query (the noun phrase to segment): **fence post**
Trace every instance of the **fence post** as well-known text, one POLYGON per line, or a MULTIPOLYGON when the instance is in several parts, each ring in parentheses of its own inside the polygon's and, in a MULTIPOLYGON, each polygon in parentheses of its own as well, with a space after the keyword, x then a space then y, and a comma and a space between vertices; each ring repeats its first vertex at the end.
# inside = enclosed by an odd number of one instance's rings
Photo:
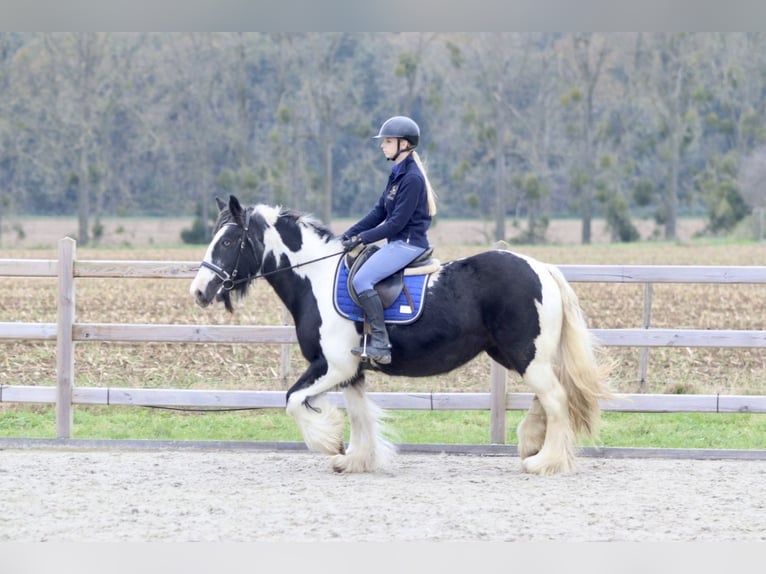
POLYGON ((490 440, 491 444, 505 444, 506 440, 506 369, 493 360, 491 363, 491 384, 490 407, 490 440))
MULTIPOLYGON (((644 283, 644 290, 643 315, 643 328, 648 329, 651 324, 652 292, 653 292, 652 283, 644 283)), ((645 347, 640 348, 639 369, 640 392, 644 393, 647 391, 646 378, 648 363, 648 357, 649 349, 645 347)))
POLYGON ((75 315, 75 298, 74 265, 76 244, 73 239, 67 237, 59 241, 58 258, 58 311, 57 334, 57 381, 56 404, 56 438, 71 438, 73 419, 72 400, 74 380, 74 355, 73 326, 75 315))

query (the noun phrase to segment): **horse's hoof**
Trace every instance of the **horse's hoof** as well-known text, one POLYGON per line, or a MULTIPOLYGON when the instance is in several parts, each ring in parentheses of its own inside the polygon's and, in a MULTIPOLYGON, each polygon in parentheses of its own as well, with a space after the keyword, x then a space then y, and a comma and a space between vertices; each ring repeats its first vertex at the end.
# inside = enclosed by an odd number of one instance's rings
POLYGON ((359 473, 373 473, 378 471, 382 468, 380 459, 374 457, 364 456, 360 456, 358 454, 345 455, 341 454, 335 455, 330 458, 330 465, 332 470, 337 473, 346 473, 350 474, 359 473))
POLYGON ((540 447, 535 448, 524 445, 525 446, 519 445, 519 457, 523 460, 535 455, 540 451, 540 447))
POLYGON ((349 465, 349 459, 345 454, 341 453, 342 454, 335 455, 331 457, 330 465, 333 472, 341 474, 342 473, 352 472, 349 465))
POLYGON ((521 466, 523 471, 530 474, 534 474, 544 476, 548 476, 571 473, 574 469, 574 465, 571 461, 553 462, 543 459, 538 453, 522 460, 521 466))

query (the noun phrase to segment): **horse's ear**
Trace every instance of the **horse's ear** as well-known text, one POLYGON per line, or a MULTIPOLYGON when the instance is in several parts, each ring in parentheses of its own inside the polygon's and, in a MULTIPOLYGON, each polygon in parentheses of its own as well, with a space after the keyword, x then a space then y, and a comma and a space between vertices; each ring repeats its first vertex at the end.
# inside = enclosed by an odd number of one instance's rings
POLYGON ((242 207, 239 201, 236 196, 230 194, 229 199, 229 210, 231 214, 234 218, 240 219, 243 211, 242 207))
POLYGON ((216 196, 215 199, 219 212, 226 208, 226 204, 220 197, 216 196))

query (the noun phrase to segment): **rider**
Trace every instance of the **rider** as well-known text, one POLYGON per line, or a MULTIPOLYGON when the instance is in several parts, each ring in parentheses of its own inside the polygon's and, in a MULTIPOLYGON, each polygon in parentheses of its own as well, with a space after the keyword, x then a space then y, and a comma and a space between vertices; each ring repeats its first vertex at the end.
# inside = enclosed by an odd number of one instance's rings
MULTIPOLYGON (((374 139, 381 139, 380 147, 388 161, 394 162, 385 190, 371 211, 343 234, 343 246, 347 251, 361 244, 370 244, 386 238, 387 243, 381 246, 358 270, 353 280, 353 286, 371 327, 371 340, 366 349, 367 355, 378 363, 387 364, 391 361, 390 343, 384 320, 384 312, 381 300, 373 285, 401 269, 427 250, 429 246, 427 231, 436 212, 435 196, 419 156, 415 150, 420 138, 420 130, 416 122, 405 116, 394 116, 385 121, 374 139)), ((361 355, 364 349, 360 346, 350 350, 354 355, 361 355)))

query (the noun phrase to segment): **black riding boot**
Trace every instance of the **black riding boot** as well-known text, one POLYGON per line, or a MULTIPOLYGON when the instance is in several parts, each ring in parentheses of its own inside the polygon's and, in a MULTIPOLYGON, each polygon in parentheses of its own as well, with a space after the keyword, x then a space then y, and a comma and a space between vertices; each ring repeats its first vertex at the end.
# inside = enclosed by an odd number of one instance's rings
POLYGON ((384 318, 384 310, 378 293, 373 289, 369 289, 358 294, 359 303, 364 311, 371 328, 371 336, 365 350, 363 346, 355 347, 350 351, 355 355, 362 355, 366 352, 367 357, 381 364, 387 364, 391 362, 390 344, 384 318))

